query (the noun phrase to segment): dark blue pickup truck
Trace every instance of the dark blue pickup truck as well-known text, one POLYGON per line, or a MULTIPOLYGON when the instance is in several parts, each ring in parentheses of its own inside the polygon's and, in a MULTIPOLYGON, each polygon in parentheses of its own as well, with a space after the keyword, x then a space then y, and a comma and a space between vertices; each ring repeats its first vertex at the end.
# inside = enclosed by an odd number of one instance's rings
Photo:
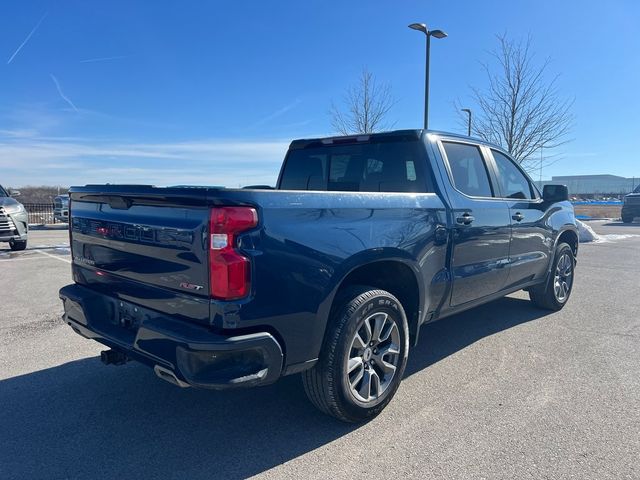
POLYGON ((421 324, 440 319, 524 288, 534 303, 546 309, 561 310, 571 294, 578 243, 574 213, 564 186, 546 186, 542 195, 516 163, 499 147, 466 137, 417 129, 377 134, 292 141, 275 188, 169 187, 130 185, 91 185, 71 188, 70 216, 73 284, 60 289, 65 321, 79 334, 111 347, 101 355, 104 363, 121 364, 131 359, 150 365, 159 377, 182 387, 192 386, 217 389, 268 384, 285 375, 302 372, 303 383, 310 400, 322 411, 347 421, 359 421, 377 415, 394 396, 403 375, 410 346, 415 344, 421 324))

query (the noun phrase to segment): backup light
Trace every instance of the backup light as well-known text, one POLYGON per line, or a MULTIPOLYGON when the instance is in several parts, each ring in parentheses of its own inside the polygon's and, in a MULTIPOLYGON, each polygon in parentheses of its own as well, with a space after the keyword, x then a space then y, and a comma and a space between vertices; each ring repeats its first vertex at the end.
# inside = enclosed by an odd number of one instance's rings
POLYGON ((250 260, 237 250, 237 235, 257 226, 258 221, 256 209, 249 207, 215 207, 211 210, 210 219, 210 249, 209 256, 210 278, 210 291, 213 298, 224 300, 233 300, 247 296, 250 291, 250 260))

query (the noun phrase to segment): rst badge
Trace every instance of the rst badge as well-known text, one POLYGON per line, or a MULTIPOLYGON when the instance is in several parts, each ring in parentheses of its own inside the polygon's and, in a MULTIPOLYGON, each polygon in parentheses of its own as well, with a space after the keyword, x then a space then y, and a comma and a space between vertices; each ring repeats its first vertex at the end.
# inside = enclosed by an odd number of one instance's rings
POLYGON ((200 285, 193 284, 185 282, 181 282, 183 283, 180 283, 180 287, 183 288, 198 291, 202 290, 204 287, 200 285))

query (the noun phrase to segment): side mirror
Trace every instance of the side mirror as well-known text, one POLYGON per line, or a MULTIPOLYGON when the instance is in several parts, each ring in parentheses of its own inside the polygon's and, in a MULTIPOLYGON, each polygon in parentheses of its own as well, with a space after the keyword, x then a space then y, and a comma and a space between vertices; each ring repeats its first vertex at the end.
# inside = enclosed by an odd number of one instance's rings
POLYGON ((566 185, 545 185, 543 188, 543 194, 542 196, 544 201, 551 203, 566 201, 570 200, 569 199, 568 189, 566 185))
POLYGON ((9 189, 9 192, 8 192, 11 197, 17 197, 21 195, 21 192, 18 190, 9 189))

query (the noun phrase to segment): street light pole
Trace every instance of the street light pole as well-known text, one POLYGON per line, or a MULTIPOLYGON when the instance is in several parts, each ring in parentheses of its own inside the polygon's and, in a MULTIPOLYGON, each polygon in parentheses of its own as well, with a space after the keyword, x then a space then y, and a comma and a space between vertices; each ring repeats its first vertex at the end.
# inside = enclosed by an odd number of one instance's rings
POLYGON ((471 136, 472 118, 472 113, 471 109, 465 108, 460 110, 468 114, 468 134, 469 138, 471 136))
POLYGON ((427 31, 426 38, 426 47, 425 70, 425 92, 424 97, 425 101, 424 110, 424 129, 427 130, 428 129, 429 109, 429 91, 430 69, 430 43, 431 35, 427 31))
POLYGON ((425 70, 425 89, 424 122, 424 129, 428 129, 429 99, 429 90, 430 68, 430 42, 431 36, 440 39, 447 37, 447 34, 441 30, 428 30, 426 24, 420 23, 414 23, 409 25, 409 28, 423 32, 426 36, 426 47, 425 70))

